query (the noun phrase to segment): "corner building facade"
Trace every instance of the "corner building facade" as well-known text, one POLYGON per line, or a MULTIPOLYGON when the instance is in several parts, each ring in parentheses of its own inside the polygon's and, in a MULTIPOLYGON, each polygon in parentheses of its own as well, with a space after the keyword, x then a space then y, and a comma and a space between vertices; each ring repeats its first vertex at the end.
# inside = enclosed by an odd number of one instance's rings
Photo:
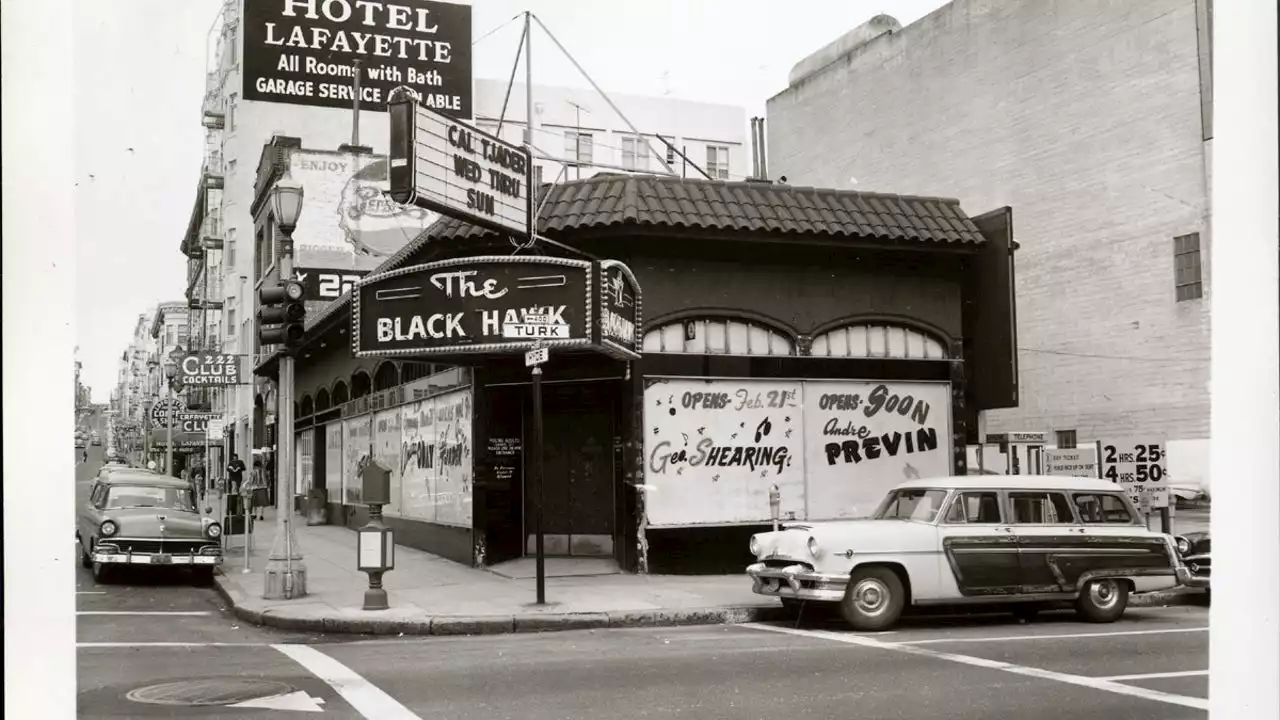
POLYGON ((1208 485, 1211 197, 1209 172, 1213 143, 1212 0, 1117 2, 1110 0, 954 0, 906 28, 881 15, 794 66, 788 88, 767 101, 770 170, 793 183, 955 195, 966 207, 1015 206, 1019 245, 1018 318, 1021 402, 985 418, 987 432, 1044 431, 1050 444, 1067 447, 1120 437, 1164 438, 1172 483, 1191 487, 1208 485))
MULTIPOLYGON (((906 478, 966 473, 965 446, 979 410, 1014 403, 1016 387, 1011 335, 1013 250, 1008 207, 970 218, 954 200, 664 177, 600 175, 551 187, 538 224, 543 240, 522 251, 526 255, 617 260, 629 266, 639 291, 611 295, 620 306, 634 303, 636 361, 619 360, 595 352, 552 351, 543 373, 543 509, 548 555, 609 559, 628 571, 663 573, 736 572, 748 561, 747 539, 770 523, 770 490, 777 486, 781 519, 840 519, 872 513, 888 488, 906 478)), ((310 318, 296 365, 298 495, 322 489, 328 497, 328 522, 356 528, 368 521, 356 472, 371 456, 392 469, 392 504, 384 509, 397 541, 479 567, 520 561, 533 555, 531 487, 526 479, 532 427, 530 374, 520 355, 449 358, 456 366, 429 365, 416 357, 356 359, 352 351, 352 303, 348 294, 310 318)), ((440 260, 513 255, 509 239, 446 217, 377 269, 376 274, 440 260)), ((271 376, 277 361, 272 358, 258 370, 271 376)))

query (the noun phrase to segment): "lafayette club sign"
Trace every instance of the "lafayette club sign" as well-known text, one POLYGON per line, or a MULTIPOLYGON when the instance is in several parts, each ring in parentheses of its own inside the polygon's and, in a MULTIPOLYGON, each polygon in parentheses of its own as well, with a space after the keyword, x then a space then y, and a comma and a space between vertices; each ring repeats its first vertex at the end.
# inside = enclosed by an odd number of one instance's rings
POLYGON ((595 347, 618 358, 635 358, 639 295, 631 272, 615 261, 596 262, 552 257, 482 256, 429 263, 363 278, 353 295, 353 352, 358 358, 434 354, 497 354, 527 350, 535 341, 548 348, 595 347), (611 300, 603 297, 605 286, 597 278, 622 275, 611 300), (601 323, 602 307, 608 309, 610 319, 601 323))

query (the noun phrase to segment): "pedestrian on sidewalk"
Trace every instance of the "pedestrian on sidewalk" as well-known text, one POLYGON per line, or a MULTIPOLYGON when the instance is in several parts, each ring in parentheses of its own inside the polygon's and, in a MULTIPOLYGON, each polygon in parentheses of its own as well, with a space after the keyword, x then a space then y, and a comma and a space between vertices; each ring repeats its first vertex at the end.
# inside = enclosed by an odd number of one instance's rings
POLYGON ((229 485, 227 489, 228 494, 235 495, 239 495, 241 490, 245 468, 245 464, 239 458, 237 454, 233 453, 227 467, 227 475, 229 485))
POLYGON ((261 460, 255 458, 254 465, 250 475, 250 479, 246 482, 244 495, 248 503, 249 513, 260 520, 265 520, 265 510, 269 503, 269 497, 261 460))

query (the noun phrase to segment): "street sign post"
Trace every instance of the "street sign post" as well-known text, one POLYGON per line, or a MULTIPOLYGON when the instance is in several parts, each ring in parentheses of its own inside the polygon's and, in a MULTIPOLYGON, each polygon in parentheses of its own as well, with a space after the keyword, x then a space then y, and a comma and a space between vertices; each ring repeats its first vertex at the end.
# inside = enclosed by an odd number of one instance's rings
POLYGON ((526 365, 532 367, 532 410, 533 438, 530 461, 530 470, 535 490, 534 519, 536 570, 536 604, 541 605, 545 604, 545 556, 543 526, 544 503, 543 484, 543 415, 541 382, 542 370, 541 366, 549 360, 549 350, 538 343, 525 355, 526 365))

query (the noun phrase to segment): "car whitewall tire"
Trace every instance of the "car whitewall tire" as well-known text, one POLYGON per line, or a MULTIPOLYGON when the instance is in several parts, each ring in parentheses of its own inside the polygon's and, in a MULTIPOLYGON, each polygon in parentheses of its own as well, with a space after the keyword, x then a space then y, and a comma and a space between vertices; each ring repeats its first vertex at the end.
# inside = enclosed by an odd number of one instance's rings
POLYGON ((1112 578, 1102 578, 1089 581, 1083 589, 1076 603, 1076 608, 1079 615, 1089 622, 1104 623, 1114 622, 1122 616, 1127 606, 1129 587, 1126 581, 1112 578))
POLYGON ((905 604, 905 590, 896 573, 885 567, 871 567, 854 570, 840 604, 842 617, 857 631, 883 631, 897 623, 905 604))

